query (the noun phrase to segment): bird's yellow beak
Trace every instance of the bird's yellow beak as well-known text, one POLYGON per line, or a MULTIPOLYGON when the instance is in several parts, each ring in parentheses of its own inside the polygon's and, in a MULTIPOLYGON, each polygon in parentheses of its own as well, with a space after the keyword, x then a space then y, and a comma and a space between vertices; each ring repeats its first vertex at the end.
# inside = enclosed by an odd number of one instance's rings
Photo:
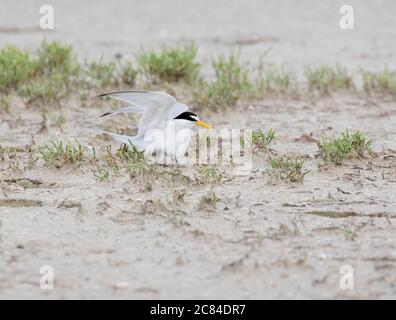
POLYGON ((213 127, 200 120, 199 120, 195 122, 196 125, 207 129, 211 129, 213 127))

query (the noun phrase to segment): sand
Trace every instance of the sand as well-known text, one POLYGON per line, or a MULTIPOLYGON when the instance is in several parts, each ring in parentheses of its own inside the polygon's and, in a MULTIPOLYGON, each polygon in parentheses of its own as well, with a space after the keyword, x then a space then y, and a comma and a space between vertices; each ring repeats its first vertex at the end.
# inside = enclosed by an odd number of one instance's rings
MULTIPOLYGON (((319 99, 316 103, 291 98, 269 99, 253 103, 241 103, 233 110, 226 113, 204 113, 206 119, 218 128, 274 129, 278 137, 271 146, 274 153, 300 155, 305 158, 305 167, 311 171, 301 183, 273 182, 266 173, 268 152, 255 154, 252 172, 248 176, 231 178, 221 183, 196 185, 180 180, 159 179, 151 182, 153 191, 144 191, 142 180, 132 180, 125 174, 112 174, 109 182, 98 182, 92 173, 92 166, 85 164, 80 167, 46 168, 40 161, 30 169, 22 161, 20 170, 11 170, 5 162, 0 162, 0 298, 77 299, 98 298, 202 299, 319 298, 396 298, 396 292, 396 151, 396 102, 381 96, 369 98, 349 92, 319 99), (317 141, 325 134, 341 133, 345 128, 362 131, 374 141, 376 156, 347 162, 343 167, 319 166, 317 141), (39 285, 42 265, 51 265, 54 271, 55 285, 54 290, 42 290, 39 285), (219 199, 215 211, 198 210, 198 198, 212 189, 219 199), (345 265, 353 267, 354 283, 353 290, 343 289, 340 271, 345 265), (172 202, 173 190, 181 187, 187 190, 184 204, 178 205, 172 202)), ((199 57, 205 66, 204 73, 209 74, 210 56, 241 49, 241 58, 256 63, 261 52, 269 48, 268 61, 286 64, 298 74, 305 64, 315 62, 340 63, 355 71, 361 66, 370 69, 380 69, 385 64, 394 67, 395 39, 394 1, 350 1, 356 8, 356 30, 346 31, 338 30, 339 1, 282 1, 247 1, 119 1, 110 10, 104 1, 54 1, 57 29, 50 33, 36 30, 39 0, 23 3, 6 0, 2 4, 0 31, 0 46, 10 42, 34 51, 44 35, 70 42, 75 46, 80 58, 111 57, 118 53, 129 58, 138 47, 159 47, 165 43, 183 43, 195 40, 199 46, 199 57)), ((72 100, 63 111, 67 120, 61 129, 52 126, 43 131, 40 113, 19 103, 11 114, 2 116, 0 123, 0 144, 21 147, 34 141, 38 146, 53 139, 79 138, 84 145, 118 144, 104 140, 96 132, 107 123, 97 118, 107 105, 93 105, 83 108, 72 100)), ((133 130, 135 123, 131 117, 118 116, 109 122, 133 130)))

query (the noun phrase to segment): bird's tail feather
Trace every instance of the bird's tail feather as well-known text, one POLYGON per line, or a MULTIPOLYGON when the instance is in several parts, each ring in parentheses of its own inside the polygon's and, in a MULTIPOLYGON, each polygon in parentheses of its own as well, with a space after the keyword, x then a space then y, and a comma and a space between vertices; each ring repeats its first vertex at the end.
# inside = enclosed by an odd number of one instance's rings
POLYGON ((146 146, 146 144, 142 139, 138 138, 135 136, 131 136, 116 134, 105 131, 102 132, 110 136, 114 139, 123 143, 128 144, 126 145, 132 144, 140 151, 144 150, 146 146))

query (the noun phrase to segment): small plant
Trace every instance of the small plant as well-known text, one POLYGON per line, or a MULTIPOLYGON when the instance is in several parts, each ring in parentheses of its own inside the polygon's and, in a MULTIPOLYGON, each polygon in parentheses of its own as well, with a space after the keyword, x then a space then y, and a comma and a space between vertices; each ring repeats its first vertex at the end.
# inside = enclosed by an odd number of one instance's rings
POLYGON ((297 158, 289 159, 283 156, 279 156, 270 160, 271 170, 272 168, 272 174, 276 177, 282 180, 287 180, 291 182, 301 182, 306 174, 310 171, 303 171, 303 167, 304 163, 303 161, 297 158))
POLYGON ((3 113, 9 113, 11 109, 11 97, 8 95, 6 95, 0 94, 0 114, 3 113))
POLYGON ((268 65, 260 68, 260 72, 257 80, 255 86, 256 95, 274 94, 285 93, 290 86, 291 78, 291 74, 283 68, 278 68, 273 65, 268 65))
POLYGON ((198 206, 198 210, 208 211, 212 211, 215 210, 217 205, 218 199, 215 192, 211 190, 207 194, 200 197, 199 199, 198 206))
POLYGON ((24 151, 27 155, 28 159, 28 168, 33 168, 35 164, 39 159, 39 155, 37 154, 36 149, 33 144, 31 144, 26 146, 24 151))
POLYGON ((106 163, 106 165, 110 167, 114 172, 118 172, 120 170, 117 159, 113 154, 111 150, 111 146, 106 146, 103 155, 103 159, 106 163))
POLYGON ((119 72, 116 63, 112 61, 110 62, 104 62, 101 58, 100 60, 87 63, 85 71, 90 81, 94 83, 92 85, 106 88, 107 87, 117 86, 119 84, 120 80, 119 72))
POLYGON ((143 161, 145 160, 144 151, 139 151, 132 143, 128 144, 130 145, 124 144, 117 150, 117 156, 122 160, 126 162, 136 162, 143 161))
POLYGON ((155 173, 155 165, 147 162, 145 161, 139 161, 137 162, 128 162, 128 171, 131 179, 133 179, 139 176, 155 173))
POLYGON ((208 106, 215 109, 222 107, 227 107, 234 106, 242 96, 246 96, 252 91, 252 86, 248 78, 247 67, 244 65, 239 64, 237 56, 233 55, 227 58, 221 56, 213 62, 213 67, 215 71, 215 79, 210 83, 203 82, 194 93, 194 97, 195 103, 199 106, 208 106))
POLYGON ((65 45, 58 41, 46 42, 48 41, 44 40, 38 50, 37 55, 36 68, 38 73, 46 76, 55 74, 60 75, 66 80, 72 75, 78 73, 79 67, 72 49, 72 45, 65 45))
POLYGON ((3 161, 11 159, 15 159, 17 151, 15 147, 11 147, 3 146, 0 145, 0 161, 3 161))
POLYGON ((17 48, 13 46, 6 46, 0 50, 0 91, 4 91, 11 88, 16 86, 30 78, 34 73, 34 66, 32 61, 27 52, 22 51, 17 48))
POLYGON ((200 183, 217 183, 223 180, 223 175, 215 166, 211 165, 198 165, 197 167, 197 171, 195 174, 195 179, 200 183))
POLYGON ((351 157, 357 158, 362 157, 366 154, 372 152, 371 148, 373 143, 373 139, 367 139, 363 134, 358 131, 351 134, 347 130, 339 137, 334 137, 330 139, 324 136, 320 145, 319 146, 323 159, 327 162, 332 162, 337 165, 341 165, 345 160, 351 157))
POLYGON ((353 79, 348 73, 346 69, 342 68, 338 65, 334 68, 325 65, 315 68, 308 66, 305 70, 305 75, 307 79, 308 83, 309 90, 315 90, 322 93, 329 93, 337 90, 353 88, 354 86, 353 79))
POLYGON ((93 174, 96 179, 102 182, 110 180, 109 179, 109 171, 105 168, 101 168, 99 167, 95 170, 93 170, 93 174))
POLYGON ((396 94, 396 71, 390 71, 387 67, 382 71, 377 73, 366 71, 362 71, 363 75, 363 86, 366 91, 369 92, 377 90, 388 93, 392 94, 396 94))
POLYGON ((133 87, 135 84, 138 73, 138 71, 133 67, 132 63, 129 63, 129 62, 122 66, 121 75, 121 80, 122 82, 130 87, 133 87))
POLYGON ((85 157, 85 148, 75 139, 75 144, 69 143, 64 145, 62 141, 53 141, 49 144, 44 145, 40 150, 41 157, 44 161, 46 165, 50 166, 54 166, 58 168, 62 167, 65 164, 73 164, 78 163, 83 161, 85 157))
POLYGON ((20 171, 20 161, 19 163, 20 158, 17 154, 19 150, 17 148, 13 147, 4 147, 0 145, 0 162, 4 162, 8 165, 8 169, 9 169, 15 172, 16 171, 20 171))
POLYGON ((48 119, 50 120, 50 125, 53 126, 60 128, 62 127, 62 126, 66 121, 64 114, 61 112, 53 112, 48 115, 48 119))
POLYGON ((252 132, 252 142, 254 146, 260 150, 265 149, 266 149, 271 142, 272 142, 275 137, 275 133, 272 129, 268 129, 270 130, 266 133, 265 133, 261 130, 256 130, 252 132))
POLYGON ((345 238, 345 240, 350 241, 355 241, 355 240, 357 236, 357 232, 350 229, 351 228, 345 227, 341 227, 340 229, 343 234, 345 238))
POLYGON ((67 95, 67 88, 62 76, 55 75, 48 77, 44 76, 37 78, 31 80, 23 84, 18 91, 25 104, 36 106, 57 105, 59 106, 61 102, 67 95))
POLYGON ((195 61, 197 52, 197 47, 194 45, 179 47, 165 48, 158 52, 151 50, 143 50, 137 54, 137 60, 143 74, 154 83, 161 81, 175 82, 180 81, 185 81, 189 83, 193 83, 197 79, 200 68, 200 65, 195 61))
POLYGON ((187 193, 185 188, 176 188, 173 190, 172 197, 172 202, 175 204, 181 204, 185 202, 184 198, 186 194, 187 193))
POLYGON ((117 156, 124 162, 127 164, 128 171, 130 175, 131 179, 142 175, 154 173, 156 167, 154 163, 147 161, 144 155, 144 151, 140 151, 131 143, 128 145, 124 144, 117 152, 117 156))
POLYGON ((353 147, 354 150, 358 156, 359 157, 363 157, 367 153, 372 153, 372 149, 373 139, 368 139, 360 132, 355 132, 351 134, 351 143, 353 147))

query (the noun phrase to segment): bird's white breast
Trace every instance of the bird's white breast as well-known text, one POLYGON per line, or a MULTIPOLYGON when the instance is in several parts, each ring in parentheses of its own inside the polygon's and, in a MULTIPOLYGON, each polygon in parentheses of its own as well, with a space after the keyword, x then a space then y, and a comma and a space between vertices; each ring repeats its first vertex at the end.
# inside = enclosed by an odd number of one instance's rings
POLYGON ((192 132, 190 123, 186 121, 180 121, 168 120, 165 126, 148 129, 144 135, 144 140, 147 144, 145 152, 149 154, 155 155, 156 161, 161 162, 161 158, 165 158, 167 163, 178 163, 177 159, 184 157, 188 149, 192 132))

